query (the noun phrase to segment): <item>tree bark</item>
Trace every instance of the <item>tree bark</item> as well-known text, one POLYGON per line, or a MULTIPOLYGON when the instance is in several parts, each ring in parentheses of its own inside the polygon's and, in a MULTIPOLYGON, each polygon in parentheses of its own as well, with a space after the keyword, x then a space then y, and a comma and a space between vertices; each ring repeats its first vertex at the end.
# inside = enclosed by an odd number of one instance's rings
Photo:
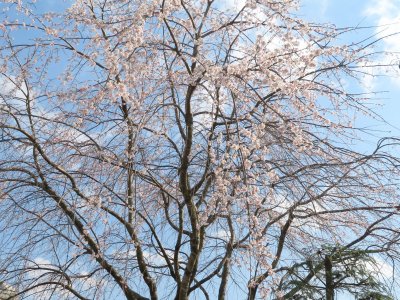
POLYGON ((324 260, 325 272, 325 276, 326 296, 326 300, 334 300, 334 286, 332 270, 332 262, 330 256, 326 255, 324 260))

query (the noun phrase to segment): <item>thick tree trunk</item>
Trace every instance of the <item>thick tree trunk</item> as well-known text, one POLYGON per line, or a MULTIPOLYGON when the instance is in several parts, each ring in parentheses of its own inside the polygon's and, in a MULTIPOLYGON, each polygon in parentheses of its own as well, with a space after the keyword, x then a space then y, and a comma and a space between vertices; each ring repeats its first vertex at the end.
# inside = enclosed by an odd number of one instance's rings
POLYGON ((330 257, 329 256, 325 256, 324 262, 325 268, 325 276, 326 296, 326 300, 334 300, 334 286, 332 270, 332 262, 330 257))
POLYGON ((247 300, 255 300, 255 299, 257 292, 258 287, 257 285, 255 286, 249 287, 248 290, 249 291, 247 300))

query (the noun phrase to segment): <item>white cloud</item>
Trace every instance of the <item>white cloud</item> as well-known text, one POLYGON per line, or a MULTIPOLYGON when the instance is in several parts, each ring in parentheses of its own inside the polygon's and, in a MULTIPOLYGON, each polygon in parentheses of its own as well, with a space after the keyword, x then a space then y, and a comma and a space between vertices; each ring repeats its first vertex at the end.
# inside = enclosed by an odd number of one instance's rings
POLYGON ((223 7, 226 7, 226 9, 235 11, 239 11, 246 3, 246 0, 223 0, 222 2, 223 7))
MULTIPOLYGON (((400 86, 400 73, 398 68, 400 61, 400 2, 397 0, 371 0, 367 5, 364 14, 374 20, 376 37, 383 40, 382 46, 382 50, 386 52, 385 56, 382 59, 381 64, 389 64, 394 66, 385 67, 384 71, 392 78, 396 84, 400 86)), ((371 84, 370 79, 366 84, 371 84)))
MULTIPOLYGON (((166 261, 164 256, 162 254, 154 253, 148 252, 150 251, 143 250, 143 256, 146 261, 149 265, 156 266, 162 266, 166 265, 166 261)), ((115 259, 126 259, 127 257, 130 259, 136 260, 136 250, 134 249, 132 250, 121 252, 115 252, 111 255, 113 255, 115 259)), ((168 250, 165 250, 167 257, 172 260, 174 259, 174 251, 170 250, 166 249, 168 250)), ((179 261, 179 256, 178 259, 179 261)))
POLYGON ((391 278, 394 276, 394 272, 393 267, 382 259, 378 257, 374 257, 374 263, 367 263, 366 266, 367 269, 372 272, 376 272, 377 273, 383 277, 382 279, 386 279, 386 280, 391 278))
POLYGON ((13 77, 9 77, 11 78, 9 79, 4 76, 0 76, 0 105, 4 104, 7 100, 7 104, 15 106, 17 108, 24 108, 25 106, 25 102, 20 100, 24 100, 25 98, 26 87, 22 87, 18 86, 17 78, 13 77))
POLYGON ((219 3, 220 8, 226 11, 234 13, 238 13, 241 10, 246 6, 248 12, 251 12, 252 17, 253 17, 260 20, 265 20, 266 16, 263 10, 260 6, 255 7, 251 4, 255 2, 254 1, 244 0, 221 0, 219 3))
POLYGON ((54 268, 50 261, 46 259, 41 257, 36 257, 33 262, 29 263, 29 267, 33 269, 29 272, 29 276, 32 278, 38 278, 44 275, 50 271, 47 269, 54 269, 54 268))
MULTIPOLYGON (((28 263, 28 268, 30 269, 27 275, 29 279, 33 280, 32 285, 39 284, 48 281, 53 281, 58 280, 62 281, 63 280, 62 276, 56 279, 55 276, 56 272, 52 272, 51 269, 56 271, 59 269, 48 260, 42 257, 37 257, 32 261, 28 263)), ((41 295, 42 299, 49 299, 56 295, 57 299, 67 299, 68 295, 67 291, 60 289, 53 290, 48 288, 50 287, 46 285, 40 286, 40 285, 30 290, 31 295, 36 293, 41 295)))
POLYGON ((226 230, 220 229, 222 230, 219 230, 212 234, 212 237, 215 238, 221 239, 225 241, 229 241, 230 237, 230 233, 226 230))
POLYGON ((330 4, 330 0, 302 0, 301 4, 306 10, 308 15, 310 12, 314 20, 315 17, 316 18, 321 21, 325 21, 326 14, 328 10, 330 4))

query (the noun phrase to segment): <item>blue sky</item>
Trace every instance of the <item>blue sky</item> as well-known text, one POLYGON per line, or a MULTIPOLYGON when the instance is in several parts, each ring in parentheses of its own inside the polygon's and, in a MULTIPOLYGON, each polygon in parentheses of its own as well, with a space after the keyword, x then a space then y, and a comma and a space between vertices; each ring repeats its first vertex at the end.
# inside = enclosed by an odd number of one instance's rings
MULTIPOLYGON (((335 23, 339 26, 349 26, 372 27, 361 30, 360 35, 354 35, 354 41, 359 40, 363 36, 374 35, 378 38, 393 34, 400 30, 400 0, 307 0, 303 0, 303 9, 306 17, 314 21, 329 22, 335 23)), ((378 58, 380 62, 393 63, 397 67, 389 67, 383 68, 374 74, 383 74, 386 76, 364 78, 363 82, 365 86, 365 91, 375 91, 380 93, 372 96, 377 104, 383 105, 377 108, 378 113, 389 123, 386 124, 368 119, 361 120, 360 123, 364 123, 372 129, 380 130, 375 134, 378 136, 400 136, 400 70, 398 67, 400 60, 400 35, 394 35, 383 40, 378 45, 378 50, 393 53, 387 57, 378 58)), ((391 268, 382 261, 381 269, 388 280, 391 276, 391 268)), ((346 297, 342 295, 339 300, 352 299, 352 297, 346 297)), ((370 137, 370 143, 373 143, 374 137, 370 137)))
MULTIPOLYGON (((353 41, 358 41, 366 36, 373 35, 377 38, 381 38, 387 35, 394 34, 400 30, 400 0, 302 0, 301 3, 302 8, 300 13, 313 22, 328 22, 336 24, 339 27, 355 26, 371 28, 361 29, 358 33, 348 37, 353 41)), ((379 113, 389 124, 384 124, 377 121, 364 119, 360 120, 358 123, 381 132, 376 132, 377 136, 400 136, 400 70, 398 67, 400 60, 400 35, 394 35, 379 42, 377 50, 381 50, 393 53, 387 57, 380 57, 377 62, 382 63, 391 63, 397 65, 394 67, 385 67, 378 70, 374 71, 374 75, 385 75, 381 77, 366 76, 363 80, 365 92, 379 92, 376 94, 372 94, 373 102, 380 106, 376 108, 379 113)), ((372 143, 375 138, 371 137, 370 142, 372 143)))
MULTIPOLYGON (((362 135, 357 148, 362 151, 368 151, 375 145, 378 137, 393 136, 400 137, 400 71, 399 67, 400 59, 400 34, 396 36, 396 32, 400 30, 400 0, 301 0, 301 7, 300 14, 312 22, 326 22, 333 23, 340 27, 357 26, 366 28, 346 37, 351 41, 359 41, 365 37, 375 35, 375 38, 381 38, 388 35, 395 34, 378 43, 377 50, 392 53, 385 56, 377 57, 377 63, 395 64, 395 67, 384 67, 372 72, 377 77, 369 76, 362 78, 364 92, 379 92, 375 94, 371 94, 372 102, 376 104, 376 110, 387 123, 365 117, 361 117, 356 124, 360 126, 366 126, 374 131, 375 136, 362 135)), ((378 261, 379 267, 383 274, 385 280, 391 280, 393 275, 391 266, 383 261, 378 261)), ((337 300, 351 300, 355 297, 342 294, 338 296, 337 300)))

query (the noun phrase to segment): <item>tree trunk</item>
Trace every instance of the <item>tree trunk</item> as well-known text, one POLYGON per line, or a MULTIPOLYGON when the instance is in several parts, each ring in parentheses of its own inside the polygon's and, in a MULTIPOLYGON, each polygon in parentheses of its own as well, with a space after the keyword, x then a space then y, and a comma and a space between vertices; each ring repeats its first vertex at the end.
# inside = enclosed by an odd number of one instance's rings
POLYGON ((256 285, 248 288, 249 293, 248 296, 248 300, 255 300, 257 292, 258 286, 259 285, 256 285))
POLYGON ((332 262, 330 257, 329 256, 325 256, 324 262, 325 268, 325 276, 326 296, 326 300, 334 300, 334 286, 332 270, 332 262))

